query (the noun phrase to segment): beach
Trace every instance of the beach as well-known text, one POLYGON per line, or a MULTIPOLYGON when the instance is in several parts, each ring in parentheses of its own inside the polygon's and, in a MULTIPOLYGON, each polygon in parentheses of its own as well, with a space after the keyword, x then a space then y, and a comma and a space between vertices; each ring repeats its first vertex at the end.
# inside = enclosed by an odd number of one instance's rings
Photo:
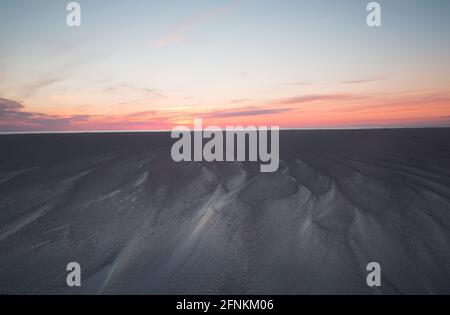
POLYGON ((348 294, 450 294, 450 128, 421 128, 415 129, 330 130, 280 130, 280 165, 275 173, 260 173, 258 162, 174 162, 170 154, 172 140, 169 132, 151 132, 0 135, 0 294, 348 294), (66 287, 66 264, 77 261, 81 267, 82 287, 66 287), (368 262, 379 262, 382 272, 382 287, 368 287, 366 283, 368 262))

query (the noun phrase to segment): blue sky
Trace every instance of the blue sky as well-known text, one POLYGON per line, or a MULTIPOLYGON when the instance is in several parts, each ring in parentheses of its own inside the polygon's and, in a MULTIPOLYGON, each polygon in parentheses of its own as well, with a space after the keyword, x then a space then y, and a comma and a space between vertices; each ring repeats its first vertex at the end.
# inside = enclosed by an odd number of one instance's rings
MULTIPOLYGON (((306 115, 296 112, 297 121, 289 107, 289 118, 267 116, 265 120, 277 119, 287 126, 331 125, 329 121, 317 119, 318 110, 332 115, 338 100, 354 102, 371 97, 372 103, 360 101, 364 108, 370 105, 424 101, 424 107, 440 99, 430 119, 441 124, 447 122, 438 119, 446 115, 442 99, 446 100, 450 84, 450 44, 448 33, 450 29, 450 1, 442 0, 427 1, 409 0, 379 1, 382 8, 382 27, 372 29, 366 25, 366 6, 369 1, 358 0, 338 1, 312 0, 242 0, 226 1, 208 0, 152 1, 80 0, 82 11, 82 27, 70 29, 66 24, 66 6, 69 1, 43 0, 2 0, 0 7, 0 98, 19 103, 21 111, 53 119, 69 119, 68 125, 37 125, 36 128, 78 128, 70 123, 70 117, 83 115, 87 127, 109 127, 101 122, 109 120, 111 128, 129 123, 125 116, 138 113, 152 113, 153 117, 146 116, 130 128, 158 128, 186 121, 195 115, 205 115, 228 108, 249 113, 248 108, 280 106, 281 100, 313 96, 316 112, 306 115)), ((14 128, 15 122, 4 117, 3 129, 14 128)), ((368 124, 368 120, 355 118, 346 124, 368 124)), ((305 112, 304 103, 293 109, 305 112)), ((34 128, 31 121, 20 128, 34 128)), ((395 122, 403 124, 397 112, 395 122)), ((256 117, 246 117, 250 121, 256 117)))

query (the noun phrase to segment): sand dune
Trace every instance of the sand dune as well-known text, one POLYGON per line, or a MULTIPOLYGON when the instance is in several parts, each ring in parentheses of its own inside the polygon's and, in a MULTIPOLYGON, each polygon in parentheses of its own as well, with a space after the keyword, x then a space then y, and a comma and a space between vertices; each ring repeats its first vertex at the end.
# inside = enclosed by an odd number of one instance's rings
POLYGON ((363 294, 450 293, 450 129, 408 129, 407 130, 281 131, 280 168, 276 173, 259 173, 259 163, 241 162, 173 162, 170 157, 171 135, 164 133, 111 134, 2 135, 0 141, 0 293, 95 293, 266 294, 351 293, 363 294), (72 261, 80 262, 82 269, 82 288, 66 288, 66 264, 72 261), (366 284, 366 266, 372 260, 382 265, 382 287, 369 289, 366 284))

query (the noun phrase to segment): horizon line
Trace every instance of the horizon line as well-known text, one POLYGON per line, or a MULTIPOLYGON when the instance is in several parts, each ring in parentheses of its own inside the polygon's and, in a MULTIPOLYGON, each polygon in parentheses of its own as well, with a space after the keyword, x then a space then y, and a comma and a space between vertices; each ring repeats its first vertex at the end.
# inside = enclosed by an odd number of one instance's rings
MULTIPOLYGON (((78 130, 72 131, 0 131, 0 135, 12 135, 55 134, 95 134, 118 133, 162 133, 171 132, 173 131, 168 129, 166 130, 86 130, 82 131, 78 130)), ((405 129, 441 129, 450 128, 450 124, 445 126, 400 126, 378 127, 326 127, 322 128, 318 127, 304 128, 279 128, 280 131, 329 131, 336 130, 334 131, 347 130, 382 130, 405 129)), ((221 128, 217 131, 226 131, 225 128, 221 128)), ((240 131, 245 129, 237 129, 236 131, 240 131)), ((204 129, 198 130, 203 132, 204 129)), ((192 129, 191 132, 197 131, 192 129)), ((269 129, 271 127, 266 127, 269 129)))

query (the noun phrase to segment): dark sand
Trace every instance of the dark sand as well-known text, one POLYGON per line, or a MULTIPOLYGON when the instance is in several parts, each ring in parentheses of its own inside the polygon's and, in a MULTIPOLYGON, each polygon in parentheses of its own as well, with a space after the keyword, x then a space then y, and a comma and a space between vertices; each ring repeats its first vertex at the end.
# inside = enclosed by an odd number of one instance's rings
POLYGON ((170 155, 171 139, 168 133, 0 135, 0 294, 25 293, 100 293, 262 294, 342 293, 383 294, 412 293, 450 293, 450 129, 400 129, 402 130, 282 131, 280 141, 280 170, 275 173, 259 173, 259 163, 240 163, 172 162, 170 155), (80 262, 82 270, 82 288, 66 288, 66 265, 72 261, 80 262), (371 261, 380 262, 382 270, 382 287, 369 289, 366 284, 366 264, 371 261))

